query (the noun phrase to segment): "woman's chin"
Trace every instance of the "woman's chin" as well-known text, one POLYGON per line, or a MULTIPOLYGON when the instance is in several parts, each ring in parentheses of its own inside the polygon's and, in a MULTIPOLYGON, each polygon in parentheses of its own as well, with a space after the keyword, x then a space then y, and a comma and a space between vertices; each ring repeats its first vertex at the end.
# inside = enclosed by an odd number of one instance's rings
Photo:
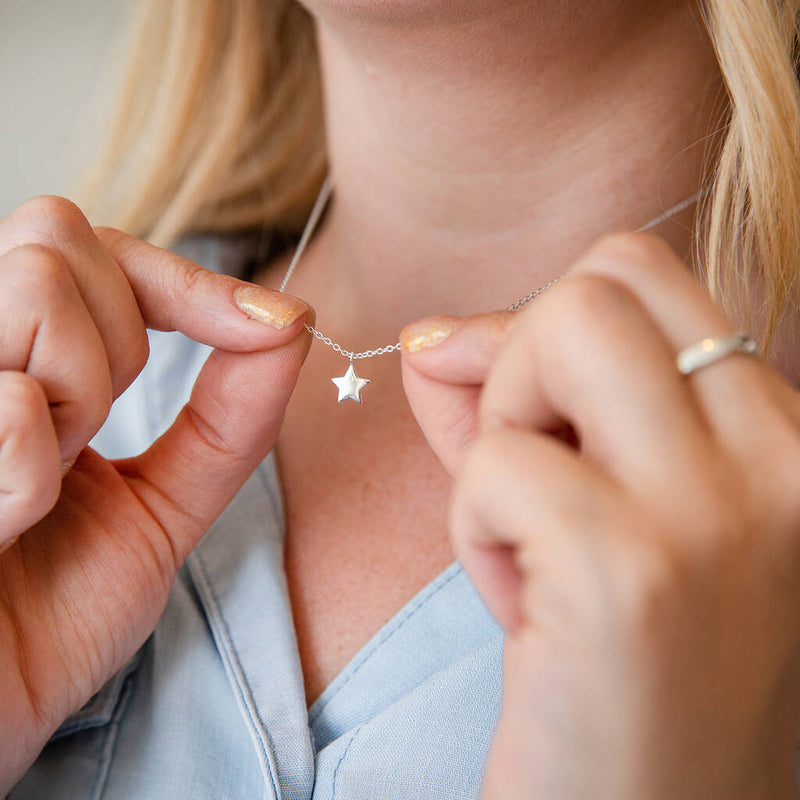
POLYGON ((450 23, 467 19, 473 19, 477 16, 497 13, 500 4, 510 5, 521 2, 527 4, 531 0, 298 0, 314 16, 324 19, 340 18, 344 17, 365 22, 410 26, 437 23, 450 23))

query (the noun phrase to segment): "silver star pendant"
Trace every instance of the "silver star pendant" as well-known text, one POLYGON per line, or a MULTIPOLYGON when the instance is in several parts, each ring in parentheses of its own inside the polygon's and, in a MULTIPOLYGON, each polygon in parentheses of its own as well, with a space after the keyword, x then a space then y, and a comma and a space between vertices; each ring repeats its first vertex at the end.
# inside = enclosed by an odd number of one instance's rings
POLYGON ((344 376, 337 378, 332 378, 332 382, 336 385, 339 391, 338 402, 340 403, 347 399, 351 399, 359 404, 362 403, 361 396, 361 392, 371 381, 359 377, 356 372, 353 363, 351 362, 344 376))

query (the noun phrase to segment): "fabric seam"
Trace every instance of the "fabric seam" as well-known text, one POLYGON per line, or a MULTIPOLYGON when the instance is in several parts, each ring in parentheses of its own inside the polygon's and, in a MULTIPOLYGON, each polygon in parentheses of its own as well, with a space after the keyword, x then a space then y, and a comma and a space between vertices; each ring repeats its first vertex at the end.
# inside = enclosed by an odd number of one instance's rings
POLYGON ((364 726, 359 726, 351 737, 340 758, 334 770, 332 781, 332 791, 331 800, 335 800, 336 796, 336 783, 340 767, 344 761, 353 743, 360 733, 364 726))
POLYGON ((52 742, 81 731, 99 728, 112 724, 128 680, 133 677, 140 667, 143 658, 144 650, 148 643, 149 638, 121 669, 118 674, 113 676, 101 689, 111 686, 112 695, 109 699, 111 713, 103 714, 98 712, 91 716, 80 716, 83 709, 67 718, 47 742, 52 742), (118 682, 114 688, 114 681, 118 682))
MULTIPOLYGON (((204 564, 196 550, 187 559, 191 564, 196 564, 200 574, 200 582, 208 594, 211 602, 211 608, 207 608, 207 613, 211 612, 218 626, 217 633, 221 639, 220 643, 226 665, 226 670, 233 678, 246 711, 251 728, 257 737, 276 800, 281 800, 281 792, 277 777, 277 769, 265 725, 256 712, 251 689, 244 674, 239 657, 220 607, 219 601, 214 590, 204 564)), ((191 570, 196 581, 198 577, 195 570, 191 570)))
POLYGON ((105 727, 105 734, 101 748, 101 757, 90 794, 92 800, 101 800, 107 786, 120 728, 129 708, 133 689, 133 681, 138 673, 134 671, 127 676, 120 694, 117 708, 114 713, 110 724, 105 727))

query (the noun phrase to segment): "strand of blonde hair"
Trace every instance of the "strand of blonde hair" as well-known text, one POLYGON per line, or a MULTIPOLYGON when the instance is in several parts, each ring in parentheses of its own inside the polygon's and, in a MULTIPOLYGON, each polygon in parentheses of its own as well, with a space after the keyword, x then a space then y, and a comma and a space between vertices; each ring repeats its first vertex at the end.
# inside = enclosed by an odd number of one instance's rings
POLYGON ((759 332, 763 345, 768 346, 787 312, 796 312, 800 293, 800 87, 797 73, 799 2, 777 0, 708 0, 703 10, 729 95, 725 136, 713 167, 714 190, 705 210, 705 232, 701 240, 709 290, 734 315, 745 315, 744 324, 759 332))
POLYGON ((310 204, 324 177, 325 163, 321 93, 313 29, 306 11, 290 0, 146 0, 141 4, 130 48, 132 55, 108 146, 77 195, 98 220, 167 246, 189 229, 221 232, 259 226, 294 231, 301 227, 310 204))

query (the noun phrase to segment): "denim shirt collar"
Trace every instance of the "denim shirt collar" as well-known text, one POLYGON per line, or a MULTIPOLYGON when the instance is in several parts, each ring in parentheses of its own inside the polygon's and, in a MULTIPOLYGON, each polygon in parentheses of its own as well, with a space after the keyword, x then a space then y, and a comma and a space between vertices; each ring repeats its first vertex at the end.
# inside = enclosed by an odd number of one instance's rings
POLYGON ((187 566, 252 740, 267 784, 272 786, 276 797, 292 798, 305 796, 304 790, 312 781, 314 766, 314 749, 309 730, 303 681, 283 564, 283 515, 277 485, 274 459, 271 455, 262 463, 237 496, 187 559, 187 566))

